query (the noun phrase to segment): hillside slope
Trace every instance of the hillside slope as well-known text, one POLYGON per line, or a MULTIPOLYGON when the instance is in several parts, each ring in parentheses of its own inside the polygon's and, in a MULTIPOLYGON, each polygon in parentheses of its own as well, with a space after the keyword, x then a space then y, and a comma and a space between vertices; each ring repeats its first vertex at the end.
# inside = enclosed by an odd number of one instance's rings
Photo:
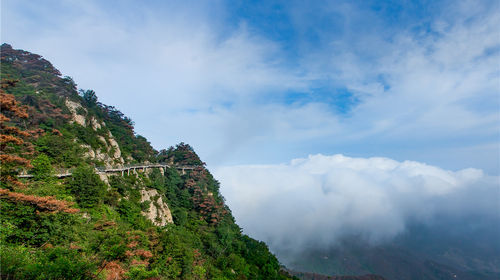
POLYGON ((115 108, 100 103, 92 90, 77 90, 75 82, 69 77, 65 77, 46 60, 40 56, 2 44, 1 49, 2 107, 1 122, 1 172, 0 205, 1 279, 292 279, 281 268, 275 256, 271 254, 265 244, 242 234, 219 191, 219 185, 190 146, 183 143, 162 151, 155 151, 144 137, 135 134, 132 121, 115 108), (134 163, 162 163, 165 168, 133 169, 127 172, 97 173, 95 167, 112 169, 134 163), (18 179, 17 174, 31 174, 32 178, 18 179), (72 175, 58 178, 54 175, 60 173, 72 175), (178 170, 177 166, 191 167, 183 171, 178 170))

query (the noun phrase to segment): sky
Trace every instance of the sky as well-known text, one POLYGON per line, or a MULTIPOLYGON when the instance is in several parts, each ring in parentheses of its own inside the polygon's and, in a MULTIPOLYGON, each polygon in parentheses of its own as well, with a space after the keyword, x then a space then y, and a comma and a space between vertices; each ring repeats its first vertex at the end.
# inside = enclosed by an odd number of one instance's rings
POLYGON ((416 217, 422 220, 446 210, 449 204, 472 193, 479 193, 470 204, 490 213, 498 210, 500 161, 500 9, 498 1, 126 1, 3 0, 1 6, 1 41, 43 56, 64 74, 73 77, 79 88, 95 90, 101 102, 115 106, 135 121, 137 133, 146 137, 156 149, 166 148, 182 141, 190 144, 222 183, 222 192, 243 229, 268 242, 283 233, 270 230, 273 220, 289 218, 299 204, 297 218, 312 232, 318 224, 309 217, 330 215, 332 221, 342 220, 341 227, 326 222, 321 236, 303 234, 296 239, 332 240, 346 228, 368 233, 374 240, 393 236, 404 230, 407 219, 416 217), (267 209, 277 200, 283 201, 270 220, 254 207, 267 209), (431 202, 435 206, 422 213, 417 206, 431 202), (370 228, 370 221, 380 222, 388 227, 370 228), (313 210, 307 207, 313 202, 318 204, 313 210), (340 219, 346 214, 353 219, 340 219))

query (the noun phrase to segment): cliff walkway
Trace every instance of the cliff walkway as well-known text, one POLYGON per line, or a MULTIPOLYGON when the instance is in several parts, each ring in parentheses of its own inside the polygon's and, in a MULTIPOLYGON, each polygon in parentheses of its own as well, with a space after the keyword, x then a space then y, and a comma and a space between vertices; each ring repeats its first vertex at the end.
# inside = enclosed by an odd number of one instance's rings
MULTIPOLYGON (((123 176, 126 172, 128 176, 131 171, 134 172, 141 171, 145 172, 152 169, 158 168, 163 173, 169 168, 174 167, 184 175, 187 170, 193 170, 198 166, 180 166, 176 165, 172 166, 168 164, 164 163, 141 163, 137 164, 133 164, 107 168, 105 167, 96 167, 95 170, 97 174, 101 174, 105 175, 110 174, 120 174, 123 176)), ((72 169, 59 169, 55 172, 54 176, 58 178, 63 178, 67 177, 72 176, 72 169)), ((23 173, 17 176, 20 178, 33 178, 35 175, 23 173)))

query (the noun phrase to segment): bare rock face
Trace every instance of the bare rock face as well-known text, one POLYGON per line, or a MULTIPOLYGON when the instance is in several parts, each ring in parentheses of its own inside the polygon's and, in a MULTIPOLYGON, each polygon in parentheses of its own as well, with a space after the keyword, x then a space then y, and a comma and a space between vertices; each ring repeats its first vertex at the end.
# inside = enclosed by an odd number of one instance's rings
POLYGON ((141 213, 156 226, 164 226, 170 223, 173 223, 173 219, 170 211, 167 204, 163 200, 159 193, 154 189, 143 189, 139 192, 141 192, 141 202, 150 201, 149 208, 146 212, 141 213))
POLYGON ((85 127, 86 125, 85 116, 78 113, 78 111, 84 110, 86 113, 86 109, 82 107, 79 103, 66 99, 65 102, 65 104, 68 108, 72 115, 72 121, 77 123, 85 127))
POLYGON ((118 144, 113 136, 111 132, 109 132, 109 143, 110 147, 114 148, 113 158, 116 159, 120 160, 122 164, 124 162, 123 158, 121 156, 121 151, 118 144))
POLYGON ((96 154, 94 150, 92 149, 90 145, 84 144, 80 144, 81 147, 87 150, 88 151, 84 152, 84 156, 89 158, 92 159, 96 158, 96 154))
MULTIPOLYGON (((80 146, 86 150, 85 155, 86 157, 104 162, 105 166, 108 167, 124 164, 124 160, 121 156, 121 151, 119 145, 115 139, 110 131, 108 131, 108 139, 100 135, 97 135, 99 141, 103 144, 103 148, 98 148, 94 150, 90 145, 84 144, 80 146)), ((71 121, 85 127, 87 126, 86 118, 87 110, 80 104, 76 102, 66 99, 65 104, 68 108, 72 115, 71 121), (85 115, 80 114, 85 111, 85 115)), ((92 129, 96 131, 106 127, 105 123, 101 121, 98 121, 95 117, 91 117, 88 124, 92 129)))
POLYGON ((105 173, 98 173, 99 176, 102 181, 108 185, 108 189, 109 187, 109 176, 105 173))
MULTIPOLYGON (((114 161, 107 153, 103 153, 99 148, 95 150, 89 145, 85 144, 80 144, 81 147, 87 150, 84 154, 85 157, 95 160, 98 160, 104 162, 105 166, 108 168, 110 168, 114 166, 114 161)), ((123 159, 119 158, 121 159, 120 163, 122 163, 123 159)))
POLYGON ((91 117, 90 121, 91 123, 91 127, 92 125, 93 130, 97 131, 97 130, 102 128, 103 125, 104 127, 104 123, 99 123, 95 117, 91 117))

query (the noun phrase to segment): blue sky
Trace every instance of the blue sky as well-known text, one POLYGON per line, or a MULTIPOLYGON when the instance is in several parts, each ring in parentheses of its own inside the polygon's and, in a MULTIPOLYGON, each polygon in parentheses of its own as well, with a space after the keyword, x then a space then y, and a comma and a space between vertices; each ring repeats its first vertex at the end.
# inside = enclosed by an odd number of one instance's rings
POLYGON ((431 225, 437 216, 461 220, 469 216, 488 228, 500 219, 500 30, 499 1, 125 1, 1 0, 1 41, 44 56, 65 75, 72 76, 81 89, 94 89, 102 103, 115 106, 135 121, 137 132, 150 140, 156 149, 166 148, 182 141, 191 144, 221 183, 221 191, 243 231, 267 243, 275 253, 305 244, 324 248, 333 244, 344 234, 354 233, 375 242, 387 240, 405 231, 406 225, 412 221, 431 225))
POLYGON ((499 1, 208 1, 38 1, 4 0, 2 4, 2 42, 43 55, 66 75, 72 76, 81 88, 95 90, 102 102, 116 106, 135 121, 137 132, 146 137, 159 149, 184 141, 191 144, 209 166, 218 167, 245 164, 277 164, 314 154, 341 154, 357 157, 382 156, 400 161, 413 160, 452 170, 474 167, 494 175, 499 174, 500 140, 500 33, 499 1))

